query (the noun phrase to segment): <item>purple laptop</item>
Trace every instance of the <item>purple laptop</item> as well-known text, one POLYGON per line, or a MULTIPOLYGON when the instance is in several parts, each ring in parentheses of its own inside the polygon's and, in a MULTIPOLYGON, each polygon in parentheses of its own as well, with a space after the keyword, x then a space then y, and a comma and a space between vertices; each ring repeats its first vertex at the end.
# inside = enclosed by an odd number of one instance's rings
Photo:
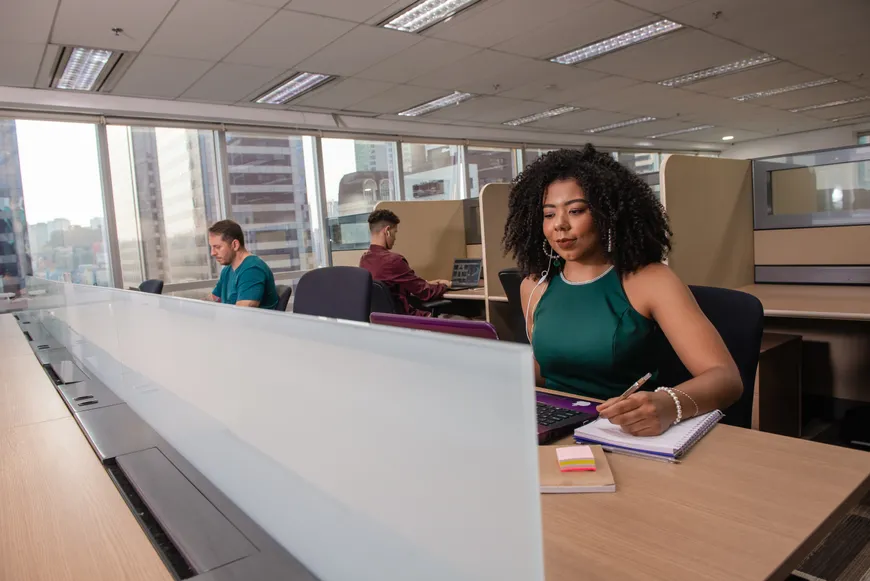
MULTIPOLYGON (((538 440, 540 444, 550 442, 572 434, 574 429, 598 418, 595 403, 584 399, 557 395, 536 391, 538 427, 538 440)), ((490 323, 482 321, 430 318, 385 313, 371 313, 370 323, 411 329, 422 330, 494 340, 498 339, 495 329, 490 323)))

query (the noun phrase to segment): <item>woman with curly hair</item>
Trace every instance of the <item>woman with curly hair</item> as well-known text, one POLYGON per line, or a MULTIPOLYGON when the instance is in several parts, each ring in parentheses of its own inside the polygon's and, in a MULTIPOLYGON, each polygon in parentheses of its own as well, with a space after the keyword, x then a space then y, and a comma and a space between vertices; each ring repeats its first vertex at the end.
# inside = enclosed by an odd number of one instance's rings
POLYGON ((606 153, 600 153, 589 144, 582 150, 559 150, 548 153, 530 165, 514 180, 503 244, 527 276, 521 287, 524 316, 534 353, 539 384, 551 389, 607 400, 599 408, 600 415, 632 434, 644 436, 658 435, 678 421, 716 409, 724 409, 739 399, 743 389, 738 370, 719 334, 698 307, 690 291, 663 262, 670 248, 671 232, 663 208, 645 182, 606 153), (681 385, 636 393, 622 400, 617 397, 648 371, 654 375, 644 388, 655 385, 658 366, 656 360, 660 329, 694 378, 681 385))

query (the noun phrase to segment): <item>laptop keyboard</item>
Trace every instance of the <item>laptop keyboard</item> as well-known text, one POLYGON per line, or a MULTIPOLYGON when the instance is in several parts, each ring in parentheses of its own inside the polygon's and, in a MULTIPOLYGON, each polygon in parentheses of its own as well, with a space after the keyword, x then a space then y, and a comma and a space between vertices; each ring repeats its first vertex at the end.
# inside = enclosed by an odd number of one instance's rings
POLYGON ((550 426, 562 421, 582 414, 584 412, 554 406, 537 401, 537 424, 543 426, 550 426))

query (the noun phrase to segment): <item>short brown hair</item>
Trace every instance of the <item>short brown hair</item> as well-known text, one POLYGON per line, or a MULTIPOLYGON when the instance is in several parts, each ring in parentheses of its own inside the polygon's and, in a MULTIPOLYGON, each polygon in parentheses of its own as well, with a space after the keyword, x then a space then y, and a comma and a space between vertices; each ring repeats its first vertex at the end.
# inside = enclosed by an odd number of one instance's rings
POLYGON ((369 229, 371 233, 375 233, 384 227, 384 225, 396 226, 400 223, 400 219, 394 212, 384 209, 373 211, 368 218, 369 229))
POLYGON ((243 232, 239 224, 231 220, 221 220, 212 225, 208 230, 209 234, 220 235, 223 241, 227 242, 231 242, 234 240, 239 240, 240 246, 244 248, 245 244, 243 232))

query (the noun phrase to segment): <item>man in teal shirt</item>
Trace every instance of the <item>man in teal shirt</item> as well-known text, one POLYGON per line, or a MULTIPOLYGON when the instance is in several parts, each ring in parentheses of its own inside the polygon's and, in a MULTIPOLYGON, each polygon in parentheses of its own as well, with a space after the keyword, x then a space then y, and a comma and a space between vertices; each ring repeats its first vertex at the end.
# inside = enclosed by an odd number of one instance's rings
POLYGON ((209 243, 212 256, 223 266, 218 283, 208 298, 212 301, 239 306, 269 309, 275 309, 279 299, 272 271, 263 260, 247 251, 244 245, 244 235, 240 225, 230 219, 216 222, 209 230, 209 243))

